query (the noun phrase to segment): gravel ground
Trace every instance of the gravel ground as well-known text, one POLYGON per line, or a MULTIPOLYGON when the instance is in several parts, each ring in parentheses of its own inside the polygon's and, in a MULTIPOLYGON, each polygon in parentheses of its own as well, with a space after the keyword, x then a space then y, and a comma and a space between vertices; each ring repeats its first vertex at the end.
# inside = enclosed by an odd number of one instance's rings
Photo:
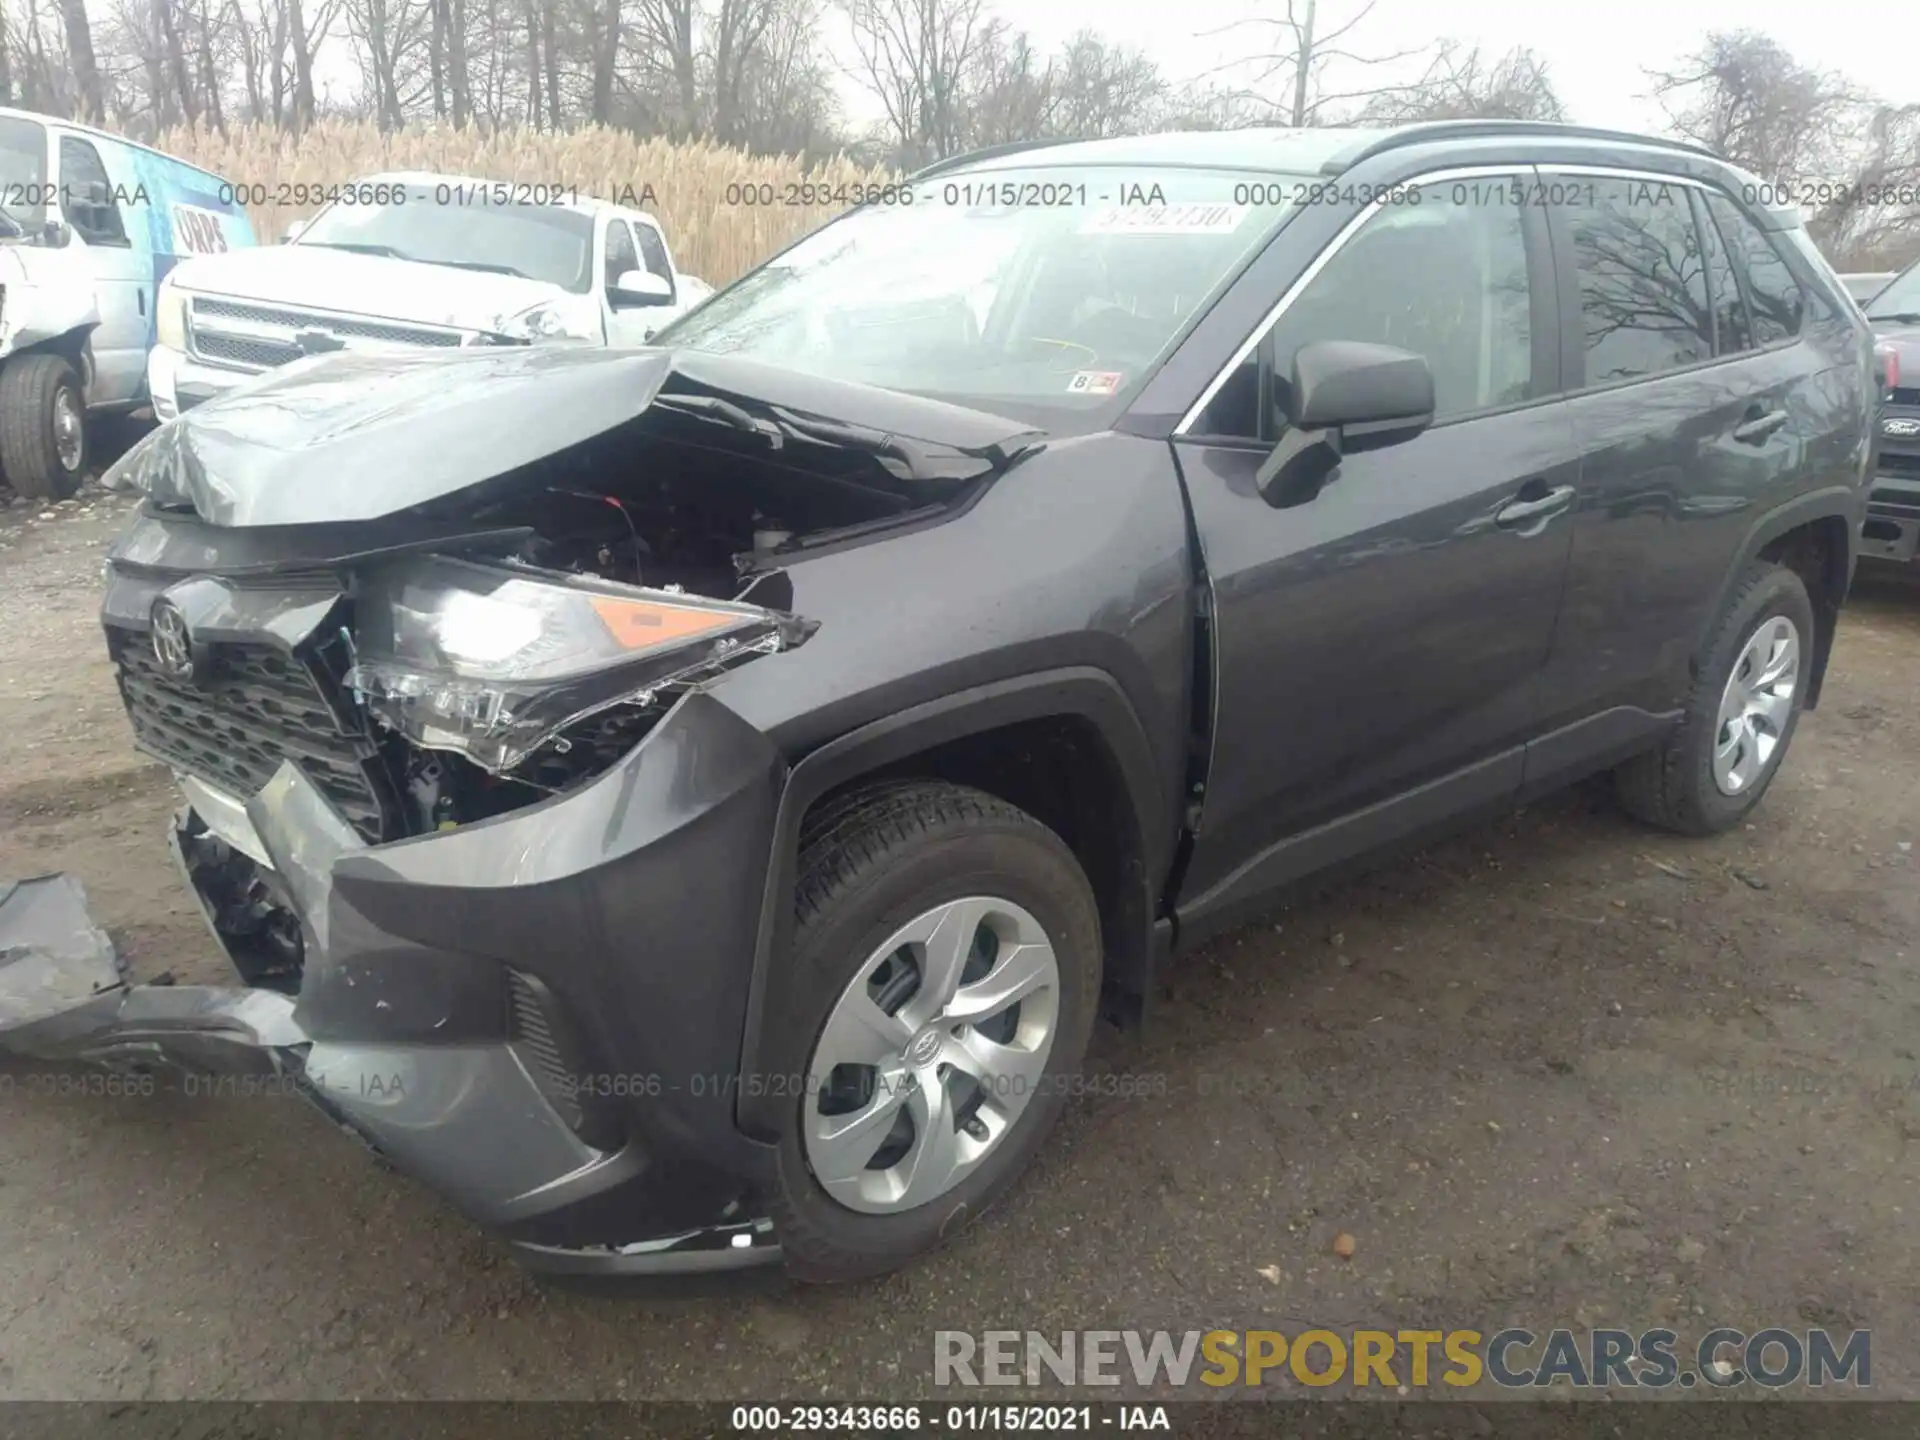
MULTIPOLYGON (((929 1395, 935 1329, 1569 1327, 1872 1327, 1876 1394, 1920 1398, 1916 1140, 1920 1142, 1920 894, 1912 845, 1920 834, 1920 594, 1868 588, 1847 611, 1824 700, 1752 825, 1714 841, 1685 841, 1637 829, 1592 785, 1283 911, 1181 962, 1144 1038, 1104 1037, 1095 1064, 1155 1093, 1078 1101, 1037 1169, 1006 1203, 925 1264, 869 1286, 644 1301, 587 1297, 536 1286, 441 1201, 367 1159, 296 1099, 62 1096, 17 1062, 0 1087, 0 1398, 906 1398, 929 1395)), ((138 974, 223 979, 220 962, 165 853, 169 777, 133 752, 94 621, 100 553, 127 504, 86 491, 74 504, 0 508, 0 877, 73 870, 138 974)))

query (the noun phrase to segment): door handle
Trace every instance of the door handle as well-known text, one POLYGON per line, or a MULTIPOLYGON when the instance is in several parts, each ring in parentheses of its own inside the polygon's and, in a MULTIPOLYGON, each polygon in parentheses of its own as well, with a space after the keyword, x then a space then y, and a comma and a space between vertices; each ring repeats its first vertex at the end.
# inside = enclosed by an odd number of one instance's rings
POLYGON ((1762 443, 1788 422, 1789 416, 1785 409, 1763 412, 1756 406, 1749 409, 1741 424, 1737 425, 1732 432, 1732 438, 1737 442, 1757 445, 1762 443))
POLYGON ((1573 502, 1576 493, 1575 486, 1565 485, 1532 494, 1527 486, 1512 500, 1500 509, 1494 517, 1496 526, 1503 529, 1521 529, 1537 522, 1543 522, 1565 511, 1573 502))

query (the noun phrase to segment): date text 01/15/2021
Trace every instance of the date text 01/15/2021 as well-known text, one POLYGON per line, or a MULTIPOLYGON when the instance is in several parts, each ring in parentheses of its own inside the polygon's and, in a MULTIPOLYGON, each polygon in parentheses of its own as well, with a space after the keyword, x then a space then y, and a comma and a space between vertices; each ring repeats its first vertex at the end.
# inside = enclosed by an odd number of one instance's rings
POLYGON ((1102 1430, 1171 1432, 1174 1428, 1164 1405, 1111 1403, 1070 1405, 1016 1404, 958 1404, 941 1407, 912 1404, 800 1404, 734 1405, 729 1426, 736 1433, 842 1433, 851 1432, 952 1434, 1010 1432, 1047 1434, 1096 1432, 1102 1430))

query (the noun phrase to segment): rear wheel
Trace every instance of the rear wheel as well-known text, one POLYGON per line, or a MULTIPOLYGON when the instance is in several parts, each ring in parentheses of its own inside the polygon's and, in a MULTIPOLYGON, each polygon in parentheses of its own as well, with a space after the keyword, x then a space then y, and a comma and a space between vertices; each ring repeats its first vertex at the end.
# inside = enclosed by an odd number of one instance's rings
POLYGON ((1630 761, 1616 772, 1616 790, 1625 809, 1647 822, 1694 836, 1718 833, 1740 822, 1757 805, 1778 772, 1803 707, 1815 636, 1811 601, 1799 575, 1784 566, 1760 560, 1745 572, 1722 618, 1691 692, 1683 721, 1661 749, 1630 761))
POLYGON ((1097 910, 1088 882, 1067 846, 1031 816, 982 792, 942 783, 909 783, 853 795, 822 817, 802 852, 794 955, 809 1043, 804 1085, 780 1148, 775 1223, 789 1267, 802 1279, 847 1280, 883 1273, 939 1243, 1013 1186, 1056 1120, 1088 1044, 1098 988, 1101 954, 1097 910))
POLYGON ((0 471, 20 495, 55 500, 72 496, 85 476, 87 458, 84 399, 78 375, 64 357, 44 351, 13 357, 0 366, 0 471))

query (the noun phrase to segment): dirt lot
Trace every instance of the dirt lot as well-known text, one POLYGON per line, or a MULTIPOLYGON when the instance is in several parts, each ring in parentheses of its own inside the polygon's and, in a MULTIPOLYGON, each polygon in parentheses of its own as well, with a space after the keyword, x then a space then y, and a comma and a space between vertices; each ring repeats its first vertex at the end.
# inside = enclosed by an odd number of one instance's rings
MULTIPOLYGON (((1081 1101, 1025 1186, 931 1262, 869 1287, 643 1303, 589 1298, 537 1288, 442 1202, 372 1163, 296 1099, 94 1098, 49 1094, 29 1067, 0 1076, 0 1398, 909 1397, 929 1394, 935 1328, 1573 1326, 1873 1327, 1875 1392, 1920 1397, 1920 1060, 1920 861, 1920 593, 1869 590, 1848 611, 1824 700, 1754 825, 1713 842, 1684 842, 1636 829, 1589 787, 1232 934, 1182 965, 1146 1039, 1103 1041, 1098 1064, 1164 1084, 1165 1094, 1081 1101), (1339 1231, 1357 1239, 1351 1261, 1330 1253, 1339 1231)), ((49 519, 32 503, 0 510, 0 876, 76 871, 137 972, 217 979, 222 967, 165 854, 169 777, 132 752, 93 619, 100 552, 126 502, 87 494, 49 519)))

